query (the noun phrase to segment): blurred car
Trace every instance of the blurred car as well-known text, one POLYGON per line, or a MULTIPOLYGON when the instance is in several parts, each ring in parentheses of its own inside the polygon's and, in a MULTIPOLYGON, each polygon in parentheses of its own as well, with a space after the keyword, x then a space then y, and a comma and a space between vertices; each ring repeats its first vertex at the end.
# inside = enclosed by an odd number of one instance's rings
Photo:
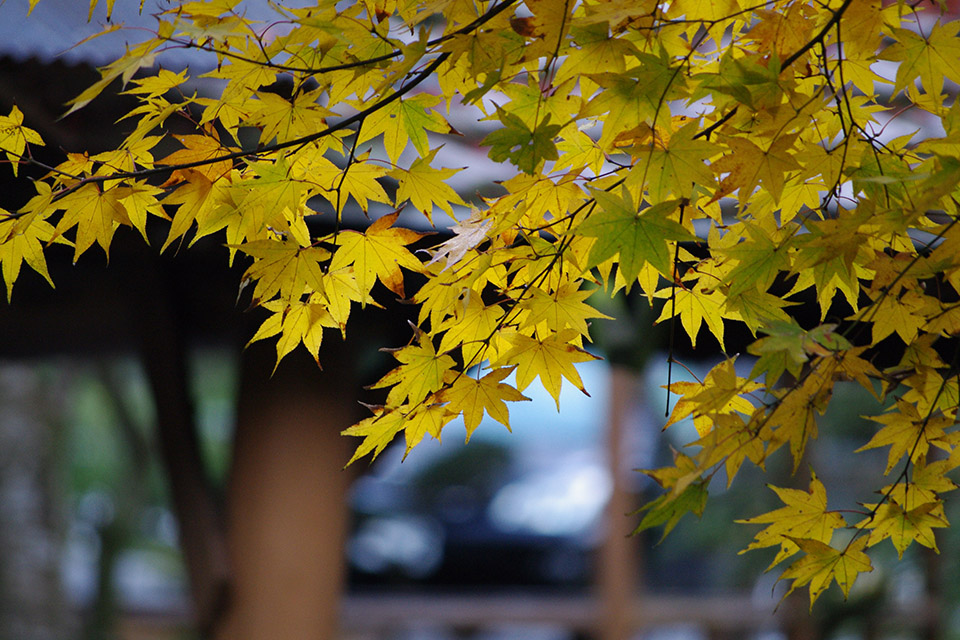
POLYGON ((589 363, 580 372, 592 398, 565 384, 559 414, 551 397, 534 385, 523 391, 534 401, 511 405, 511 434, 493 420, 484 420, 467 445, 456 435, 457 421, 446 427, 443 442, 422 442, 403 460, 403 447, 388 449, 354 485, 350 500, 355 518, 347 552, 354 586, 397 584, 584 587, 590 580, 592 551, 602 536, 602 516, 612 488, 603 448, 607 407, 608 368, 605 363, 589 363))

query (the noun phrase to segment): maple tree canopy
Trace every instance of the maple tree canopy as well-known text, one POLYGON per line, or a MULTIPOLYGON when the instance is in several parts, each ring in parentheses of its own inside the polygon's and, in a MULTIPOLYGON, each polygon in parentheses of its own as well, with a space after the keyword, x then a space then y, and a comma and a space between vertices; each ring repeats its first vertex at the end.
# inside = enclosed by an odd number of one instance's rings
MULTIPOLYGON (((871 503, 828 507, 825 485, 813 474, 808 489, 774 488, 785 507, 744 520, 762 526, 749 548, 774 547, 791 590, 807 585, 812 602, 834 581, 846 595, 859 573, 873 569, 866 550, 889 539, 900 554, 914 542, 936 549, 934 529, 947 526, 941 495, 957 487, 946 475, 960 465, 960 430, 956 429, 960 319, 960 105, 950 92, 960 80, 960 22, 945 20, 937 3, 858 0, 364 0, 275 8, 273 21, 251 22, 237 0, 173 3, 157 15, 154 33, 133 32, 125 55, 99 70, 101 79, 70 102, 69 111, 84 108, 108 87, 136 97, 123 145, 97 154, 72 153, 33 185, 35 196, 17 211, 0 210, 0 261, 9 299, 23 263, 49 280, 44 253, 54 243, 71 245, 76 258, 96 244, 106 253, 119 226, 145 233, 148 217, 168 220, 163 251, 214 233, 246 264, 245 290, 268 315, 252 340, 275 339, 278 360, 301 345, 316 358, 327 331, 347 332, 352 309, 397 295, 419 306, 411 342, 393 353, 398 366, 376 383, 386 401, 345 434, 360 438, 354 459, 376 454, 401 433, 408 448, 462 420, 469 438, 485 414, 509 427, 509 406, 537 379, 558 402, 563 383, 583 389, 576 364, 596 358, 584 349, 591 319, 604 317, 587 300, 635 288, 660 310, 659 322, 677 321, 695 345, 701 329, 723 342, 725 322, 741 322, 755 335, 753 371, 742 377, 726 359, 700 381, 671 383, 678 400, 667 425, 691 415, 699 437, 666 468, 647 471, 665 491, 642 509, 638 530, 663 525, 668 532, 685 512, 701 513, 715 473, 732 483, 744 462, 760 466, 782 447, 798 464, 838 381, 856 381, 879 399, 876 435, 861 448, 889 448, 887 473, 871 503), (502 194, 467 205, 449 183, 461 168, 443 166, 441 146, 469 144, 447 120, 452 115, 480 119, 486 135, 475 141, 502 170, 502 194), (453 233, 424 253, 412 251, 425 235, 397 224, 403 206, 453 233), (186 49, 209 60, 200 77, 162 67, 166 54, 186 49), (928 133, 888 136, 889 121, 922 113, 928 133), (819 321, 799 323, 790 304, 801 297, 819 306, 819 321), (341 228, 341 215, 352 207, 373 218, 364 231, 341 228), (874 357, 895 343, 903 355, 892 365, 874 357), (153 153, 175 137, 177 151, 153 153)), ((43 141, 16 107, 0 119, 0 149, 15 176, 43 141)))

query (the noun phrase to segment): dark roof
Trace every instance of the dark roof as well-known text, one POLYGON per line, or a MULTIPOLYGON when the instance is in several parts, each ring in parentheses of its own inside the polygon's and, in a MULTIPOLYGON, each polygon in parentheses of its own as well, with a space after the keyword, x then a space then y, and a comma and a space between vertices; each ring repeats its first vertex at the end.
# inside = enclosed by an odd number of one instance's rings
POLYGON ((87 21, 89 6, 88 0, 41 0, 28 17, 28 0, 1 0, 0 5, 0 54, 19 59, 35 57, 45 61, 57 59, 73 64, 84 62, 102 66, 122 54, 128 42, 135 43, 139 40, 135 31, 119 31, 101 37, 79 47, 71 48, 79 41, 98 32, 111 23, 131 26, 153 28, 157 23, 151 14, 170 5, 166 0, 145 0, 143 15, 138 12, 139 4, 136 0, 122 0, 115 3, 111 20, 107 20, 105 0, 99 2, 91 20, 87 21))

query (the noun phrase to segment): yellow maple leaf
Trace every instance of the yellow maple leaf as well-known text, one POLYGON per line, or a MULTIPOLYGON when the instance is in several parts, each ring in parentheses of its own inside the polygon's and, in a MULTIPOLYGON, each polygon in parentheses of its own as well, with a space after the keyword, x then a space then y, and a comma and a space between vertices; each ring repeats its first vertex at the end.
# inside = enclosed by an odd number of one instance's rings
POLYGON ((389 289, 399 296, 404 298, 404 287, 401 267, 411 271, 418 272, 422 270, 421 262, 405 247, 421 238, 425 235, 408 229, 392 227, 399 215, 399 210, 391 214, 383 216, 368 227, 365 232, 344 231, 337 236, 336 241, 339 245, 334 254, 329 268, 332 272, 352 265, 358 288, 365 294, 369 292, 377 279, 389 289))
POLYGON ((399 433, 404 430, 407 423, 407 415, 403 409, 409 410, 409 407, 388 410, 381 407, 374 409, 373 415, 342 431, 340 435, 359 437, 363 438, 346 466, 367 455, 372 453, 374 460, 395 437, 399 433))
POLYGON ((679 286, 659 290, 654 295, 659 298, 671 298, 666 301, 656 322, 659 323, 678 315, 693 347, 695 347, 700 328, 705 322, 710 332, 714 335, 722 347, 724 343, 724 327, 723 318, 739 319, 739 313, 725 308, 725 297, 717 290, 704 290, 699 284, 689 288, 679 286))
POLYGON ((544 387, 555 400, 558 409, 562 378, 566 379, 588 396, 574 363, 600 359, 571 343, 580 336, 574 329, 566 329, 542 339, 532 338, 522 334, 514 334, 509 338, 514 347, 504 355, 494 366, 518 365, 517 372, 517 388, 522 392, 535 378, 539 377, 544 387))
POLYGON ((553 293, 549 293, 537 287, 530 288, 531 297, 524 299, 519 306, 530 311, 521 324, 519 328, 534 327, 543 322, 549 332, 557 332, 571 327, 586 338, 589 330, 587 320, 594 318, 610 319, 610 317, 598 311, 583 301, 597 291, 595 290, 580 290, 578 282, 571 282, 562 286, 553 293))
POLYGON ((406 443, 404 458, 427 434, 440 441, 442 428, 454 419, 455 415, 449 411, 443 405, 438 403, 429 402, 420 404, 405 416, 404 430, 406 443))
POLYGON ((326 128, 326 118, 337 114, 316 103, 322 89, 300 93, 292 101, 269 91, 256 92, 258 100, 249 102, 255 106, 244 123, 261 129, 260 140, 261 144, 267 144, 272 141, 283 142, 305 136, 326 128))
MULTIPOLYGON (((216 159, 227 155, 235 150, 222 145, 216 135, 173 135, 185 148, 172 152, 156 163, 171 166, 197 164, 193 167, 187 167, 192 171, 201 174, 208 180, 213 182, 228 174, 233 166, 233 161, 228 159, 216 161, 216 159)), ((177 169, 172 172, 168 184, 173 184, 188 179, 183 170, 177 169)))
POLYGON ((938 21, 927 34, 920 34, 908 29, 894 28, 890 31, 896 40, 880 53, 880 58, 899 62, 893 91, 895 95, 905 88, 915 101, 918 98, 914 80, 919 77, 926 92, 939 104, 942 100, 943 82, 946 77, 960 84, 960 40, 957 35, 960 30, 960 20, 944 24, 938 21))
POLYGON ((891 500, 881 504, 863 504, 864 508, 871 509, 872 515, 857 524, 858 528, 871 529, 867 542, 870 547, 889 537, 901 558, 905 550, 915 541, 939 553, 933 529, 949 527, 949 523, 944 513, 942 500, 930 501, 908 509, 891 500))
POLYGON ((30 128, 23 126, 23 115, 16 105, 13 105, 8 116, 0 116, 0 152, 5 154, 16 177, 18 173, 19 161, 25 150, 27 143, 43 145, 43 140, 37 132, 30 128))
POLYGON ((461 375, 448 387, 439 394, 441 400, 448 403, 447 408, 456 414, 462 413, 465 425, 467 442, 481 422, 484 412, 510 430, 508 409, 505 402, 527 401, 531 400, 510 385, 501 381, 513 371, 514 367, 499 367, 477 380, 468 375, 461 375))
POLYGON ((441 351, 448 351, 460 345, 464 363, 467 367, 479 364, 484 359, 498 352, 495 346, 500 321, 505 313, 500 305, 484 305, 479 295, 468 295, 465 301, 454 306, 454 313, 438 324, 437 332, 446 331, 439 347, 441 351))
POLYGON ((912 403, 898 397, 896 409, 890 413, 869 417, 869 419, 884 425, 882 429, 875 433, 868 443, 856 450, 857 452, 889 445, 888 459, 885 474, 889 472, 909 452, 911 460, 925 458, 931 444, 949 451, 950 447, 945 443, 938 441, 946 435, 944 429, 952 424, 951 420, 945 417, 923 418, 912 403))
POLYGON ((713 197, 714 202, 738 190, 741 202, 746 202, 756 187, 760 184, 769 192, 775 203, 779 201, 788 174, 792 171, 802 169, 801 165, 795 160, 790 152, 798 135, 792 134, 777 137, 764 149, 747 138, 737 137, 726 137, 722 139, 730 147, 730 153, 713 163, 713 169, 719 173, 729 173, 720 183, 713 197))
POLYGON ((444 353, 437 354, 430 338, 422 335, 418 344, 410 345, 393 351, 393 355, 401 364, 382 377, 372 388, 382 388, 391 386, 387 399, 387 406, 395 406, 408 402, 412 405, 419 403, 431 393, 439 390, 443 385, 445 373, 455 366, 453 358, 444 353))
POLYGON ((437 170, 429 165, 439 150, 439 146, 422 157, 416 159, 408 169, 397 168, 388 174, 399 182, 396 194, 396 207, 408 200, 433 224, 432 212, 435 205, 447 213, 449 217, 455 219, 452 204, 467 206, 461 197, 444 181, 462 169, 441 168, 437 170))
POLYGON ((762 388, 760 384, 737 376, 734 366, 736 359, 730 358, 717 365, 708 373, 703 382, 678 381, 671 384, 669 390, 680 395, 663 429, 692 414, 695 427, 701 437, 709 432, 716 417, 723 414, 743 413, 749 416, 754 412, 754 406, 745 395, 762 388))
POLYGON ((770 566, 773 566, 800 550, 796 539, 810 539, 828 544, 832 538, 834 531, 846 524, 840 513, 827 510, 827 499, 825 487, 811 470, 811 480, 808 492, 799 489, 783 488, 768 485, 787 506, 749 519, 736 520, 740 524, 768 524, 766 528, 756 534, 750 545, 740 552, 780 545, 780 549, 770 566))
POLYGON ((278 294, 282 300, 295 301, 301 297, 306 289, 312 292, 322 292, 324 287, 324 276, 319 263, 329 258, 329 252, 319 247, 301 247, 297 242, 285 239, 277 240, 268 240, 264 239, 246 243, 237 248, 256 259, 244 274, 244 281, 256 281, 253 296, 254 303, 260 303, 268 301, 278 294))
POLYGON ((119 186, 104 190, 97 184, 86 184, 67 195, 56 203, 55 207, 64 209, 65 213, 56 226, 56 236, 61 235, 75 226, 77 227, 75 240, 74 263, 95 241, 109 256, 109 248, 116 228, 121 224, 131 224, 128 214, 121 200, 121 196, 126 195, 119 186))
POLYGON ((842 550, 838 550, 818 540, 797 538, 794 541, 805 554, 784 571, 777 580, 791 579, 792 583, 784 598, 799 587, 809 585, 810 603, 811 608, 818 597, 835 581, 847 597, 850 589, 860 573, 871 572, 873 568, 870 559, 863 551, 867 541, 865 536, 854 540, 842 550))
MULTIPOLYGON (((11 299, 14 284, 18 277, 22 263, 26 262, 32 269, 44 277, 52 287, 53 283, 48 271, 42 246, 54 237, 54 228, 36 212, 16 218, 7 228, 1 227, 3 240, 0 244, 0 265, 6 286, 8 303, 11 299)), ((0 208, 0 222, 7 222, 12 214, 0 208)))
POLYGON ((293 301, 275 300, 265 303, 263 307, 273 312, 261 325, 248 344, 280 334, 276 345, 277 357, 274 372, 282 359, 302 342, 319 366, 319 350, 322 340, 323 327, 337 327, 324 305, 316 302, 316 295, 312 295, 308 301, 293 301))

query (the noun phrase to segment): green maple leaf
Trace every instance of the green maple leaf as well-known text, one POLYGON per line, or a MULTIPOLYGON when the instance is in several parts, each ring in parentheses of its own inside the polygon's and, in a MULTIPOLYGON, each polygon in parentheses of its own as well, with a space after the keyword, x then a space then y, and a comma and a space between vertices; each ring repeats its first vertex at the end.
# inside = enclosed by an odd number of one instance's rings
POLYGON ((496 162, 510 161, 525 173, 533 174, 545 160, 555 160, 559 157, 554 140, 563 126, 550 123, 550 113, 531 129, 517 116, 499 107, 497 107, 498 116, 505 128, 496 130, 487 135, 481 143, 482 146, 490 146, 489 157, 496 162))
POLYGON ((672 200, 660 203, 639 212, 629 192, 624 187, 619 198, 602 190, 591 190, 598 207, 578 228, 579 235, 597 238, 588 260, 589 266, 595 266, 619 253, 619 267, 629 290, 645 263, 650 263, 663 274, 670 274, 671 255, 668 242, 673 241, 695 240, 694 236, 679 224, 667 217, 680 205, 680 200, 672 200))
POLYGON ((690 484, 677 495, 667 493, 646 504, 639 510, 647 512, 633 533, 635 535, 647 529, 665 524, 661 540, 669 533, 686 513, 693 513, 700 517, 705 508, 708 495, 706 481, 699 480, 690 484))
POLYGON ((733 298, 750 289, 765 291, 772 285, 777 275, 791 266, 786 243, 776 243, 757 225, 745 225, 746 237, 744 241, 720 252, 724 255, 737 260, 738 264, 731 270, 727 278, 729 289, 728 296, 733 298))

